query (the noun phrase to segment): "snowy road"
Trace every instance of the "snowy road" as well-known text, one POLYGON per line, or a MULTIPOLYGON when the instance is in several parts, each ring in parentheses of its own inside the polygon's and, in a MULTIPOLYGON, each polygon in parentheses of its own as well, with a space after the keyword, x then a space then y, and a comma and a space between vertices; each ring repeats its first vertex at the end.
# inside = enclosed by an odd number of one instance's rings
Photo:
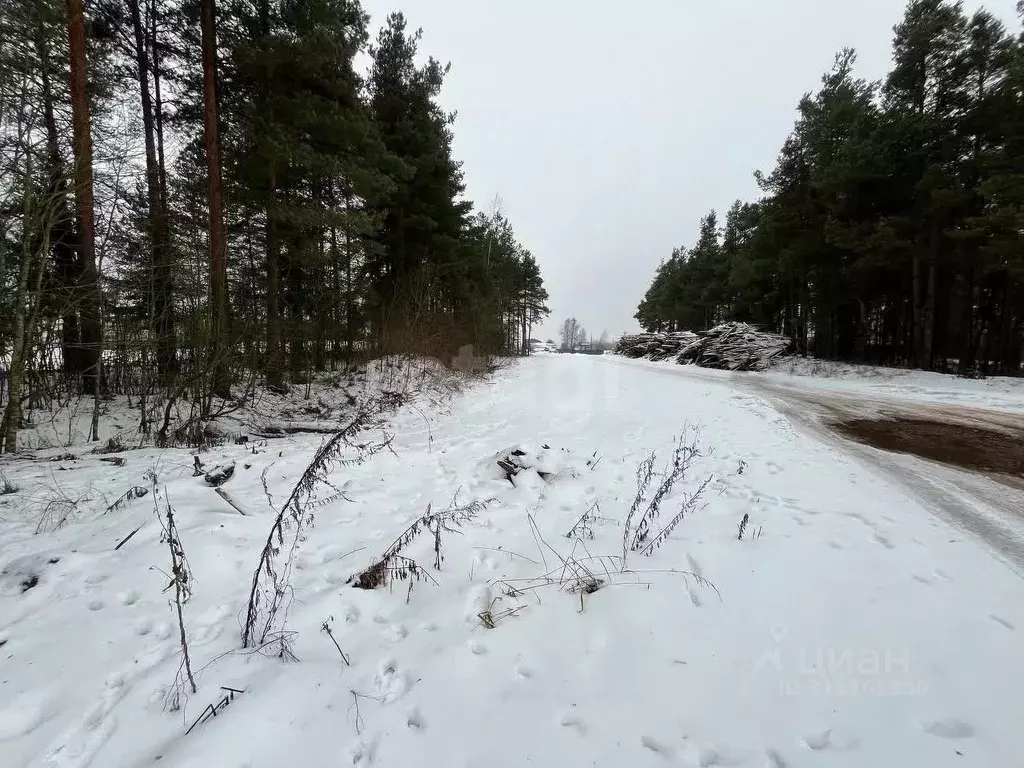
POLYGON ((963 426, 979 426, 1012 435, 1015 439, 1024 440, 1024 390, 1001 397, 973 398, 949 389, 893 386, 880 388, 855 381, 837 389, 831 381, 820 382, 792 376, 739 374, 735 375, 688 366, 654 365, 615 358, 601 358, 612 364, 625 365, 664 375, 688 379, 692 387, 714 382, 759 396, 789 419, 799 430, 862 463, 908 493, 930 512, 982 541, 1024 575, 1024 476, 988 476, 908 455, 880 450, 845 438, 831 425, 836 421, 867 418, 920 419, 963 426))
POLYGON ((951 524, 979 538, 1024 575, 1024 476, 992 476, 922 459, 915 456, 884 451, 843 438, 828 423, 834 420, 868 415, 897 419, 922 419, 957 425, 985 427, 1012 435, 1015 439, 1024 441, 1024 414, 960 405, 949 406, 910 402, 870 396, 816 392, 754 380, 748 384, 789 417, 792 422, 872 467, 883 476, 908 490, 924 507, 951 524))
MULTIPOLYGON (((28 592, 0 591, 0 747, 4 766, 168 766, 489 766, 704 766, 964 768, 1024 764, 1019 719, 1024 700, 1019 670, 1024 631, 1024 582, 1006 558, 993 557, 990 542, 945 515, 882 466, 805 423, 795 423, 761 394, 713 372, 690 375, 597 357, 539 356, 510 367, 440 409, 406 408, 394 418, 395 451, 340 470, 334 480, 348 498, 323 507, 298 552, 288 624, 298 664, 235 652, 246 587, 269 522, 260 475, 266 468, 270 492, 282 499, 320 442, 319 436, 287 436, 254 456, 247 447, 223 446, 220 457, 247 463, 225 487, 247 516, 236 513, 191 474, 188 453, 129 452, 124 468, 83 460, 62 481, 127 487, 158 457, 197 584, 186 613, 200 689, 184 717, 161 710, 180 660, 159 564, 165 551, 152 524, 116 553, 112 544, 153 513, 140 504, 36 536, 9 511, 0 535, 0 565, 61 557, 28 592), (636 493, 636 466, 653 450, 661 469, 685 424, 698 427, 704 454, 666 498, 652 530, 660 530, 709 476, 703 507, 685 517, 650 557, 632 551, 622 564, 623 521, 636 493), (438 581, 363 592, 345 584, 431 503, 443 507, 457 491, 461 500, 495 498, 484 513, 444 539, 442 568, 434 570, 433 540, 419 540, 408 550, 438 581), (183 731, 218 694, 221 685, 245 690, 226 711, 186 736, 183 731), (510 483, 495 461, 515 449, 538 462, 546 477, 525 470, 510 483), (563 574, 585 563, 603 583, 582 598, 563 574), (320 628, 329 619, 349 667, 320 628), (590 509, 584 534, 565 536, 590 509), (745 514, 750 518, 742 541, 736 528, 745 514)), ((27 486, 37 466, 27 463, 7 473, 27 486)))

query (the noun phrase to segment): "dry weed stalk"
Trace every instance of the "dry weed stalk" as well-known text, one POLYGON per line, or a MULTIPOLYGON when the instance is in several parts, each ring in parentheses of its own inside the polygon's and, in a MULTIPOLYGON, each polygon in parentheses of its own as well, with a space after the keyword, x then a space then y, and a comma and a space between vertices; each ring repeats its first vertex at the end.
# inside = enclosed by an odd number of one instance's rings
POLYGON ((687 444, 685 430, 673 451, 671 462, 664 470, 661 481, 634 530, 630 546, 630 551, 637 551, 645 545, 650 534, 653 524, 659 516, 662 502, 672 489, 674 485, 688 470, 693 458, 700 455, 695 437, 687 444))
POLYGON ((642 503, 653 476, 653 471, 656 455, 653 453, 638 464, 636 476, 637 482, 637 492, 633 502, 626 516, 623 534, 622 549, 622 561, 625 565, 629 548, 629 535, 632 525, 633 518, 642 503))
POLYGON ((147 488, 140 486, 134 486, 127 491, 115 501, 107 507, 103 514, 116 511, 127 505, 130 501, 144 497, 149 492, 147 488))
POLYGON ((684 491, 679 510, 673 518, 640 550, 640 554, 648 556, 664 542, 685 516, 697 510, 699 500, 712 480, 710 475, 703 482, 693 494, 684 491))
POLYGON ((173 598, 176 611, 183 659, 167 701, 168 708, 173 712, 180 708, 181 689, 186 679, 193 695, 198 692, 192 671, 183 614, 183 606, 192 596, 192 576, 186 555, 174 519, 174 511, 164 488, 164 510, 160 508, 155 472, 152 476, 153 484, 154 510, 162 528, 161 543, 167 543, 170 554, 171 564, 170 580, 164 591, 174 590, 173 598), (184 669, 185 680, 180 679, 184 669))
POLYGON ((432 511, 432 505, 403 532, 372 564, 350 580, 354 587, 362 589, 373 589, 390 583, 394 580, 404 581, 410 579, 419 580, 423 578, 434 579, 414 560, 401 554, 423 531, 429 532, 433 539, 434 567, 439 570, 444 559, 442 547, 442 532, 453 533, 477 516, 493 499, 472 502, 460 506, 454 498, 448 508, 439 512, 432 511))
POLYGON ((599 503, 595 501, 581 516, 566 535, 566 538, 572 538, 592 540, 595 538, 593 527, 593 523, 596 517, 595 510, 600 513, 600 508, 599 503))
POLYGON ((742 540, 747 526, 749 522, 749 513, 744 513, 743 517, 738 525, 738 534, 737 539, 742 540))
POLYGON ((640 464, 637 471, 638 490, 633 503, 627 514, 623 534, 623 547, 622 566, 625 570, 628 552, 633 551, 648 556, 663 543, 685 516, 696 509, 699 499, 713 478, 709 476, 693 493, 684 493, 679 511, 658 533, 652 536, 655 524, 660 516, 662 503, 672 490, 676 483, 684 477, 695 459, 703 455, 698 441, 699 433, 687 425, 678 439, 670 461, 661 475, 661 481, 647 505, 637 524, 633 528, 633 519, 642 504, 653 475, 653 466, 657 456, 653 453, 640 464))
POLYGON ((64 527, 79 510, 82 505, 93 499, 93 491, 91 487, 75 493, 67 489, 56 481, 56 475, 51 474, 55 481, 48 494, 42 506, 35 532, 39 533, 56 531, 64 527))
POLYGON ((326 633, 340 654, 342 659, 346 666, 351 666, 351 662, 340 646, 333 633, 330 623, 335 617, 331 616, 322 623, 321 630, 326 633))
MULTIPOLYGON (((370 426, 371 412, 364 410, 356 414, 348 425, 336 433, 320 447, 276 515, 264 545, 252 580, 242 638, 243 648, 261 644, 272 630, 276 616, 288 593, 294 554, 305 527, 312 523, 316 500, 315 494, 318 486, 326 482, 332 467, 357 463, 390 446, 390 435, 380 442, 353 445, 351 438, 370 426), (290 542, 284 564, 278 567, 278 557, 285 546, 285 528, 291 530, 290 542), (347 459, 341 455, 345 447, 354 447, 359 452, 355 458, 347 459)), ((264 471, 263 478, 265 492, 273 509, 272 498, 267 490, 264 471)))

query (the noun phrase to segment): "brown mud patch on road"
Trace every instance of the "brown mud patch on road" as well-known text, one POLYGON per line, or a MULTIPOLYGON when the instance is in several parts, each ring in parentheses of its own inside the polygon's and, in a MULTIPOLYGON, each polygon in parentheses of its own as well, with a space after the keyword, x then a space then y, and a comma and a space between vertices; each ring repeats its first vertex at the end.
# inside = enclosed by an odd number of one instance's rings
POLYGON ((1013 487, 1024 489, 1024 433, 1013 430, 991 429, 978 426, 916 418, 864 418, 838 421, 832 425, 844 436, 886 451, 907 454, 973 471, 1007 477, 992 477, 1013 487))

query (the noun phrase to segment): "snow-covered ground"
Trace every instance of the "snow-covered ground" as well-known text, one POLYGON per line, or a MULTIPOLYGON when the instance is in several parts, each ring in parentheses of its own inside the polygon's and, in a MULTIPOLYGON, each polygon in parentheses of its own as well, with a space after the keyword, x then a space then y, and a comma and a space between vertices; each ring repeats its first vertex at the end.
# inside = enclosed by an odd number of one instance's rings
POLYGON ((21 766, 453 766, 991 766, 1024 764, 1018 724, 1024 698, 1018 670, 1024 630, 1024 580, 993 551, 843 447, 796 427, 767 401, 729 375, 677 376, 600 356, 558 355, 525 360, 445 403, 415 402, 392 417, 393 450, 335 470, 330 482, 345 495, 321 507, 298 547, 284 636, 298 661, 282 661, 275 643, 258 653, 240 651, 240 630, 253 571, 273 518, 260 477, 280 505, 325 436, 298 434, 211 449, 202 462, 236 461, 236 473, 222 488, 242 514, 193 473, 188 451, 127 450, 123 467, 84 454, 76 461, 17 461, 0 467, 20 491, 0 498, 0 765, 21 766), (35 534, 47 487, 67 498, 114 498, 145 481, 147 469, 156 472, 160 497, 171 501, 194 578, 193 597, 183 610, 199 691, 175 714, 163 709, 180 664, 178 629, 166 588, 169 559, 149 493, 106 513, 94 500, 58 531, 35 534), (623 550, 623 524, 636 493, 636 468, 653 451, 661 472, 679 435, 696 435, 703 452, 663 501, 657 533, 709 477, 702 498, 652 554, 623 550), (432 578, 366 592, 347 584, 425 511, 445 508, 454 499, 488 503, 454 532, 442 532, 440 569, 434 569, 434 536, 423 534, 405 550, 432 578), (186 735, 205 707, 223 698, 222 686, 245 692, 186 735), (508 457, 531 466, 509 481, 497 461, 508 457), (352 664, 346 665, 324 624, 352 664))
POLYGON ((836 396, 851 395, 863 400, 875 399, 889 403, 926 403, 991 408, 1009 412, 1024 413, 1024 378, 996 376, 979 380, 926 371, 840 363, 795 357, 780 358, 768 372, 747 375, 677 364, 674 359, 655 361, 614 356, 612 360, 620 364, 658 370, 677 371, 680 375, 701 376, 710 379, 756 382, 761 386, 828 393, 836 396))
MULTIPOLYGON (((376 360, 359 369, 316 374, 308 384, 298 384, 285 393, 271 391, 250 381, 236 384, 235 394, 243 397, 237 402, 214 401, 211 409, 217 418, 205 425, 209 437, 231 439, 245 435, 270 434, 304 429, 315 432, 326 432, 339 426, 355 405, 384 392, 418 392, 423 400, 431 402, 446 398, 461 386, 461 378, 435 360, 393 356, 376 360)), ((146 419, 149 425, 148 436, 140 429, 142 414, 139 399, 121 395, 100 400, 99 431, 101 443, 113 442, 129 449, 154 444, 157 433, 167 424, 166 434, 173 437, 176 430, 186 430, 198 414, 198 405, 181 394, 169 404, 159 387, 146 403, 146 419)), ((23 416, 26 425, 18 433, 18 450, 40 457, 63 455, 70 449, 95 446, 89 440, 95 404, 92 398, 75 398, 55 404, 52 409, 27 409, 23 416)))
POLYGON ((971 379, 925 371, 847 364, 798 358, 787 358, 780 361, 764 378, 778 385, 809 387, 839 393, 848 393, 892 399, 995 408, 1009 411, 1024 412, 1024 378, 1016 377, 995 376, 982 379, 971 379))

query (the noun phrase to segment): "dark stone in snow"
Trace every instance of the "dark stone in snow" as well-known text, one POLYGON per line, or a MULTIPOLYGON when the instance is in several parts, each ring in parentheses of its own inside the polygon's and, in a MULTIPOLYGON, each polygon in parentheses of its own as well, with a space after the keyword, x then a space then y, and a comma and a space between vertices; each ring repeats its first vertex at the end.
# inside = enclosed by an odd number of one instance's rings
POLYGON ((42 553, 36 553, 13 559, 0 570, 0 595, 7 596, 16 596, 24 593, 32 589, 41 583, 43 573, 51 565, 59 561, 59 557, 42 553))
POLYGON ((205 474, 204 479, 210 486, 217 487, 223 485, 227 480, 231 478, 235 470, 235 464, 230 464, 226 465, 220 465, 215 467, 205 474))

